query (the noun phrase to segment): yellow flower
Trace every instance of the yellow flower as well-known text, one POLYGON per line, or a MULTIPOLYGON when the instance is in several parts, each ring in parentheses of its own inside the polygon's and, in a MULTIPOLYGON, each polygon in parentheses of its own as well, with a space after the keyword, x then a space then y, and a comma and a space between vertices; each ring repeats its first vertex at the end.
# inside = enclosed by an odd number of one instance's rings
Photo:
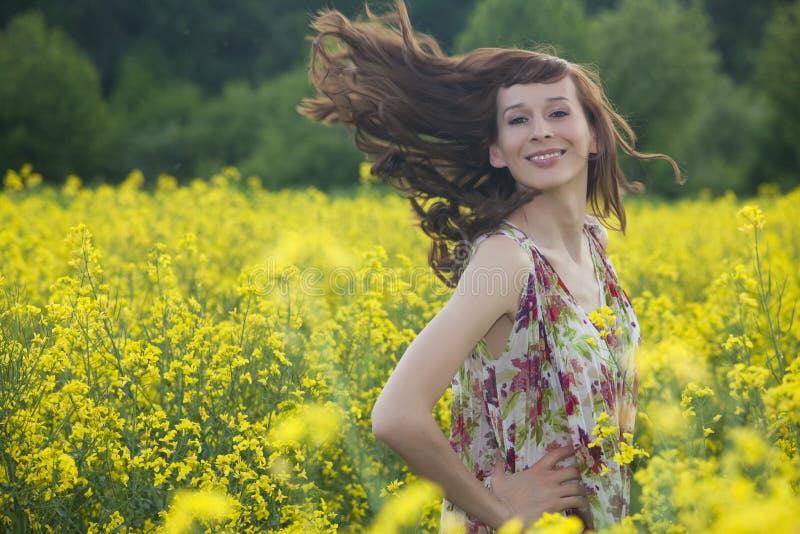
POLYGON ((383 498, 389 495, 396 495, 401 487, 406 483, 400 480, 395 480, 390 482, 386 487, 382 489, 380 494, 383 498))
MULTIPOLYGON (((151 192, 140 171, 132 171, 122 184, 85 187, 72 175, 60 189, 45 184, 28 164, 8 174, 0 201, 0 359, 5 467, 0 467, 0 531, 22 520, 31 531, 56 532, 59 517, 83 526, 87 532, 152 532, 164 527, 237 532, 309 532, 364 531, 381 516, 374 529, 436 531, 464 532, 463 518, 441 512, 441 494, 414 495, 415 477, 371 435, 369 412, 391 371, 418 332, 439 311, 451 293, 427 267, 429 238, 408 222, 408 203, 397 195, 329 195, 315 189, 271 191, 231 167, 184 185, 165 175, 151 192), (181 485, 222 496, 232 512, 220 525, 198 516, 227 506, 213 500, 181 507, 178 498, 160 513, 131 501, 163 502, 181 485), (12 514, 12 502, 28 503, 23 519, 12 514)), ((620 373, 639 373, 639 406, 634 443, 631 412, 598 403, 590 447, 601 447, 605 461, 597 468, 608 477, 619 476, 621 463, 630 462, 640 490, 631 521, 602 530, 609 534, 640 532, 734 532, 757 527, 770 532, 798 532, 800 389, 800 344, 792 304, 800 299, 797 276, 800 188, 792 192, 759 197, 759 207, 743 208, 734 195, 656 204, 629 199, 625 206, 631 222, 624 242, 612 241, 609 250, 623 286, 632 297, 643 341, 632 360, 621 360, 620 373), (750 234, 751 247, 742 247, 740 225, 750 234)), ((626 328, 608 308, 591 315, 602 334, 622 335, 626 328)), ((431 412, 447 432, 452 402, 460 402, 448 388, 431 412)), ((535 528, 569 528, 559 516, 535 528)), ((616 390, 619 401, 634 392, 616 390)), ((594 368, 583 366, 589 380, 594 368)))
POLYGON ((124 189, 136 190, 141 189, 145 182, 145 177, 141 170, 137 169, 133 169, 127 176, 123 181, 120 187, 124 189))
POLYGON ((70 174, 72 175, 68 175, 64 183, 61 192, 67 197, 73 197, 77 195, 81 188, 82 184, 81 180, 78 176, 70 174))
POLYGON ((31 189, 41 185, 42 181, 42 176, 38 173, 33 172, 33 167, 30 163, 25 163, 20 170, 20 174, 25 187, 31 189))
POLYGON ((11 191, 18 191, 22 190, 24 186, 22 179, 19 174, 14 171, 10 169, 6 171, 4 182, 4 186, 6 190, 11 191))
POLYGON ((178 185, 177 180, 174 176, 162 174, 157 177, 156 182, 156 190, 161 193, 168 192, 176 190, 178 185))
POLYGON ((613 309, 608 306, 603 306, 591 312, 588 317, 592 323, 598 330, 601 337, 607 337, 611 332, 615 323, 616 319, 613 309))
POLYGON ((372 164, 368 162, 361 162, 359 165, 359 181, 362 185, 366 185, 377 182, 379 178, 371 173, 372 164))
POLYGON ((330 403, 319 403, 301 406, 295 413, 285 416, 277 425, 270 429, 269 436, 270 441, 297 443, 304 441, 309 441, 318 445, 330 440, 338 434, 341 415, 334 405, 330 403))
POLYGON ((762 211, 758 206, 746 205, 737 212, 737 217, 740 221, 742 223, 739 228, 741 231, 750 232, 754 229, 760 230, 764 227, 765 217, 762 211))
POLYGON ((522 520, 516 517, 507 521, 497 530, 497 534, 522 534, 524 528, 524 524, 522 520))
POLYGON ((211 522, 222 521, 233 517, 234 511, 228 497, 220 492, 204 490, 188 491, 183 490, 175 494, 161 530, 162 534, 182 534, 191 530, 194 521, 211 522))
POLYGON ((435 485, 426 481, 419 481, 408 485, 385 503, 367 532, 377 534, 400 532, 402 527, 413 526, 424 506, 432 501, 439 501, 442 495, 441 490, 435 485))
POLYGON ((544 513, 541 518, 536 521, 527 532, 538 534, 578 534, 583 532, 583 524, 580 519, 574 516, 565 517, 561 514, 551 513, 544 513))

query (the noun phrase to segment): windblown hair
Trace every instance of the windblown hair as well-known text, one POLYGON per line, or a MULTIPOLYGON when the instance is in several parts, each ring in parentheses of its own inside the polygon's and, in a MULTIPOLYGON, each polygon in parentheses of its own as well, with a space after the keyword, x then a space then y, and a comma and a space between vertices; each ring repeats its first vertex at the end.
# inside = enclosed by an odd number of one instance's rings
POLYGON ((592 212, 607 225, 609 217, 615 216, 623 232, 627 223, 620 190, 641 191, 641 184, 628 182, 618 163, 617 148, 639 160, 662 159, 671 163, 677 180, 681 174, 675 162, 667 155, 638 152, 635 148, 635 136, 629 125, 614 109, 606 97, 595 72, 545 53, 516 49, 480 48, 461 56, 446 56, 432 37, 413 32, 403 0, 396 0, 396 11, 379 17, 366 6, 367 20, 353 22, 334 9, 321 10, 310 25, 317 33, 312 44, 310 77, 319 95, 303 100, 297 111, 313 120, 327 123, 340 122, 353 128, 355 145, 373 162, 372 171, 407 196, 420 219, 420 227, 432 240, 428 262, 438 277, 451 287, 456 285, 468 259, 469 243, 481 234, 495 229, 506 216, 532 199, 536 192, 519 190, 508 168, 496 169, 489 164, 489 147, 497 138, 496 102, 498 90, 518 84, 555 82, 570 75, 588 121, 596 135, 598 154, 590 156, 587 196, 592 212))

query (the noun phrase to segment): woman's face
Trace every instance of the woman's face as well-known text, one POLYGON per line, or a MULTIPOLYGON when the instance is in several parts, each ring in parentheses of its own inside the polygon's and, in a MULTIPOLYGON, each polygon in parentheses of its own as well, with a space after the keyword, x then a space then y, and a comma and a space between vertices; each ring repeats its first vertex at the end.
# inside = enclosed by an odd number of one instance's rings
POLYGON ((522 84, 500 89, 497 96, 497 113, 498 137, 496 142, 490 145, 490 162, 493 167, 500 168, 507 167, 519 186, 544 192, 587 179, 589 154, 597 152, 596 139, 578 99, 575 86, 570 76, 566 76, 557 82, 522 84))

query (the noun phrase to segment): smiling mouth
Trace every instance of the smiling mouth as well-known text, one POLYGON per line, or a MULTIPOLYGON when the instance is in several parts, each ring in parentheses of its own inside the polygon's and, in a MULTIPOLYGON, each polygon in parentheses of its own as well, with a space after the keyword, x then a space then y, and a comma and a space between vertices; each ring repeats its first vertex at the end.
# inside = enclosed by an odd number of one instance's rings
POLYGON ((524 158, 529 161, 536 162, 543 162, 559 158, 561 156, 566 152, 566 150, 560 149, 547 152, 535 154, 524 158))

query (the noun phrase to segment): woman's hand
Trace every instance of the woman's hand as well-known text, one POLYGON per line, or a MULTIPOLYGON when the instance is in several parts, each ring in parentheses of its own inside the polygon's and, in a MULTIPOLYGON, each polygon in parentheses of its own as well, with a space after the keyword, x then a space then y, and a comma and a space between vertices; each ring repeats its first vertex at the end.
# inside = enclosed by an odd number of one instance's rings
POLYGON ((501 461, 496 462, 492 477, 492 491, 509 510, 509 517, 519 517, 526 527, 541 517, 545 512, 558 513, 568 509, 576 509, 587 528, 592 528, 588 504, 579 471, 575 466, 557 468, 555 464, 576 454, 570 445, 549 451, 536 463, 528 469, 510 475, 505 473, 501 461))

